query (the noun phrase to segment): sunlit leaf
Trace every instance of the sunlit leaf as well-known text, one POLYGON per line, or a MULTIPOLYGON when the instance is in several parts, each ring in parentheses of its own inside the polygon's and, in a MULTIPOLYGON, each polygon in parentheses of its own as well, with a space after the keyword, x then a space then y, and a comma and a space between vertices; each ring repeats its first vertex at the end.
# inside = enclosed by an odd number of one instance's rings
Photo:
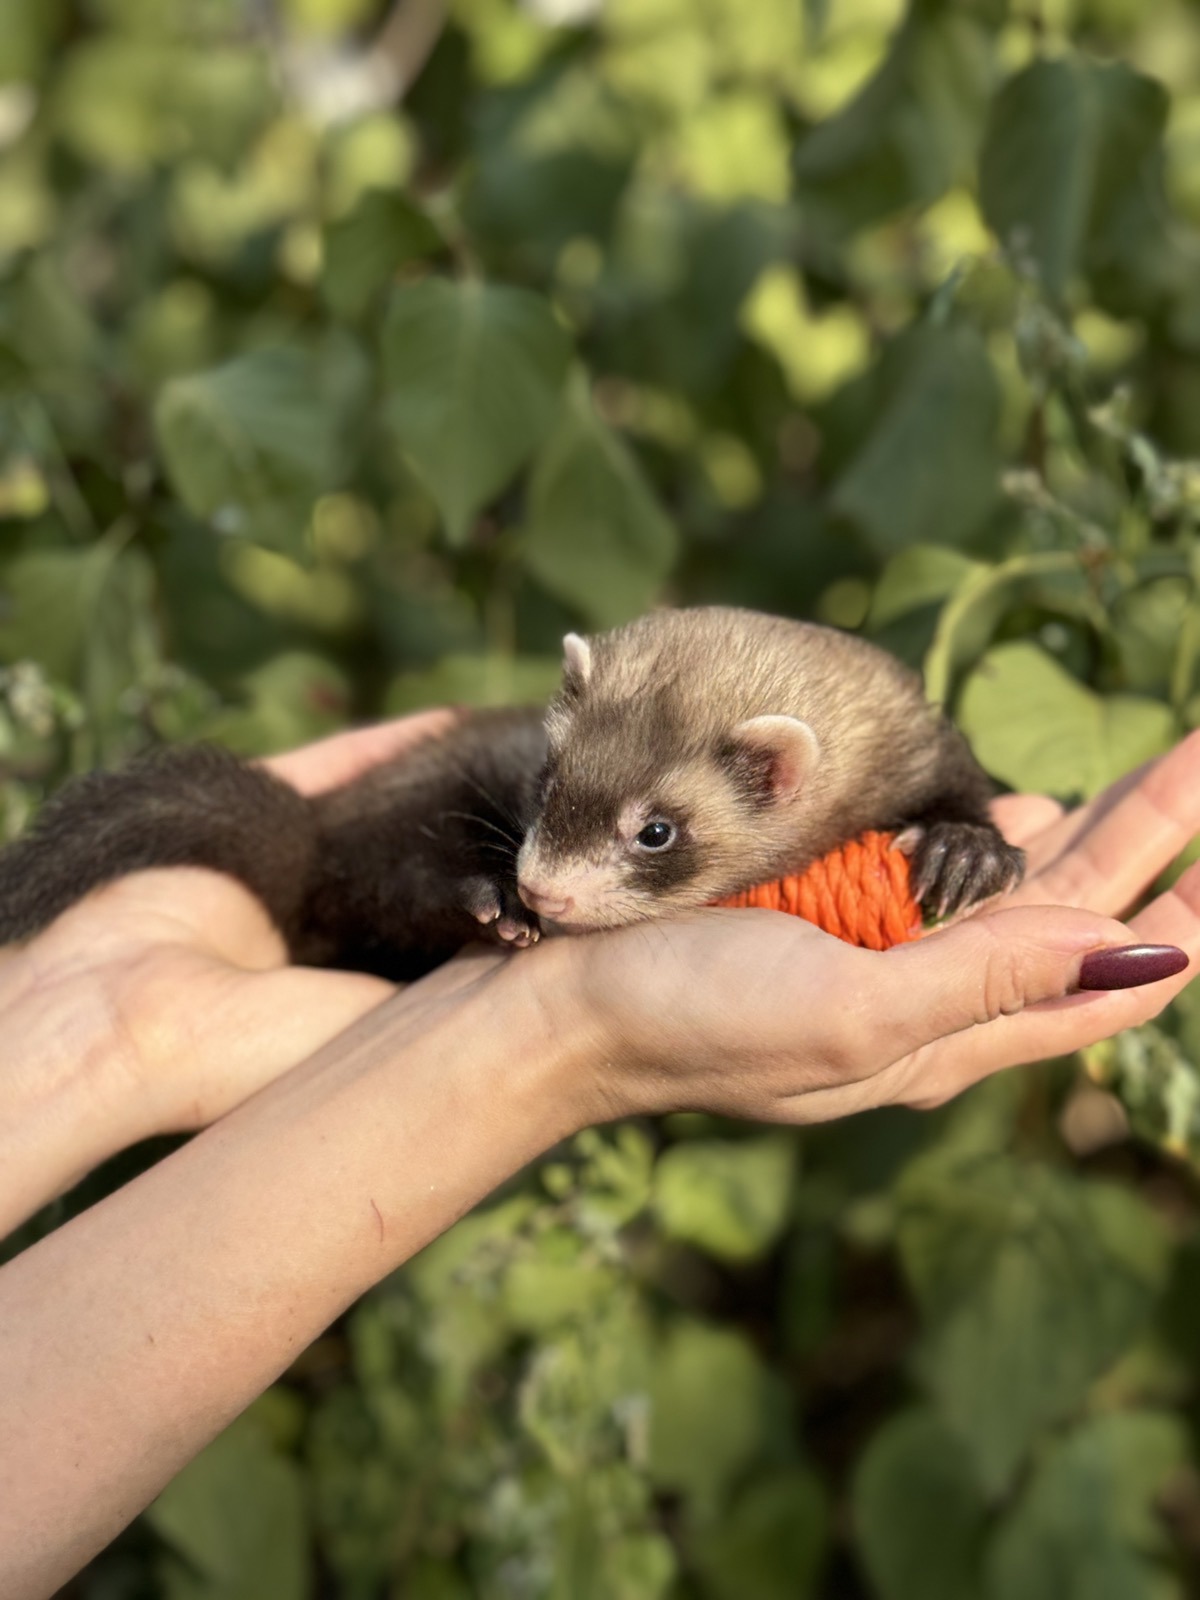
POLYGON ((967 680, 959 708, 959 720, 984 768, 1012 787, 1068 797, 1093 795, 1120 776, 1169 747, 1177 729, 1171 710, 1160 702, 1133 695, 1100 696, 1078 681, 1037 645, 1016 640, 990 650, 967 680))
POLYGON ((727 1260, 746 1260, 762 1254, 776 1240, 786 1221, 795 1168, 796 1144, 787 1135, 770 1135, 761 1139, 733 1142, 696 1141, 678 1144, 661 1155, 655 1170, 654 1207, 665 1233, 727 1260))

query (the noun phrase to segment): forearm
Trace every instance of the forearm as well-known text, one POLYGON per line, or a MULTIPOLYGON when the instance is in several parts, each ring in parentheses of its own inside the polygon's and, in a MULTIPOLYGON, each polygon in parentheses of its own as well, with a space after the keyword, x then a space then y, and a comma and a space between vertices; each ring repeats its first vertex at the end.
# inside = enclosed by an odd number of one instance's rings
POLYGON ((484 975, 450 997, 399 996, 148 1173, 7 1265, 0 1276, 0 1591, 14 1599, 45 1596, 106 1542, 344 1308, 577 1122, 565 1043, 552 1037, 526 990, 484 975))

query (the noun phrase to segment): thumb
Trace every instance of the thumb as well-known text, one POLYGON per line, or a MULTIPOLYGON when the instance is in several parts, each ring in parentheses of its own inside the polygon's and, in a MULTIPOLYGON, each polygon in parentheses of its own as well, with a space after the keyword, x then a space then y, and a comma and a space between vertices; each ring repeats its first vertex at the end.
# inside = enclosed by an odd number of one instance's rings
POLYGON ((1031 1005, 1077 993, 1137 987, 1176 975, 1188 965, 1188 956, 1175 946, 1139 944, 1128 928, 1114 920, 1078 910, 1053 907, 1009 908, 977 915, 884 954, 878 961, 879 979, 890 1000, 895 1059, 937 1039, 1021 1011, 1031 1005))

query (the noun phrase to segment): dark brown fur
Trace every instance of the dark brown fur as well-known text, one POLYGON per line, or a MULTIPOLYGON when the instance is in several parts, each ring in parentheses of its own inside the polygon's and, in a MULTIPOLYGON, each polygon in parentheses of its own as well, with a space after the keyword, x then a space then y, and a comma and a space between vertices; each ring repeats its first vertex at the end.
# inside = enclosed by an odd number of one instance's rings
POLYGON ((154 752, 117 771, 90 774, 67 786, 45 805, 29 833, 0 852, 0 945, 30 937, 91 890, 138 869, 182 864, 210 868, 237 878, 259 898, 282 933, 295 962, 373 972, 399 981, 418 977, 487 931, 473 915, 489 884, 499 885, 500 910, 528 918, 516 896, 514 856, 533 809, 536 783, 546 747, 540 709, 480 712, 440 738, 430 739, 400 761, 327 795, 307 800, 282 781, 217 748, 181 746, 154 752))
POLYGON ((205 866, 234 876, 263 902, 297 962, 370 971, 399 980, 419 976, 474 939, 538 927, 517 893, 517 851, 527 834, 549 860, 608 849, 622 806, 641 796, 672 806, 682 821, 676 847, 623 865, 623 897, 608 922, 626 921, 709 899, 800 867, 865 828, 913 829, 915 880, 926 903, 950 911, 1008 887, 1020 876, 1021 854, 1004 842, 987 817, 991 788, 958 732, 924 701, 917 679, 889 657, 852 637, 756 614, 714 609, 664 613, 591 641, 594 670, 586 683, 568 673, 544 729, 540 710, 479 712, 399 760, 325 796, 307 800, 262 770, 214 748, 176 747, 74 782, 49 801, 27 835, 0 853, 0 944, 28 938, 91 890, 139 868, 174 865, 205 866), (799 801, 787 810, 772 801, 762 754, 732 736, 739 720, 777 713, 806 719, 820 740, 821 761, 799 801))

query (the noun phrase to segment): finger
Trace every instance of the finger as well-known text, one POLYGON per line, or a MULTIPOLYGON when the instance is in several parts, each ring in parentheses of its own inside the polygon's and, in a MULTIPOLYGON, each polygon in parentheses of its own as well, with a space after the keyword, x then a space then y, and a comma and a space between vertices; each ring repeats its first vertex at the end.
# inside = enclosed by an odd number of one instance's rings
POLYGON ((1048 796, 1029 794, 999 796, 990 807, 993 819, 1009 843, 1027 848, 1065 815, 1065 809, 1061 803, 1048 796))
MULTIPOLYGON (((1078 993, 1085 956, 1130 946, 1145 940, 1120 923, 1071 908, 1008 908, 972 918, 876 958, 871 1013, 885 1019, 892 1060, 939 1040, 1019 1014, 1029 1007, 1078 993)), ((1080 1006, 1097 1006, 1106 996, 1081 995, 1080 1006)), ((1135 984, 1146 981, 1136 967, 1129 974, 1135 984)))
POLYGON ((373 767, 402 755, 423 740, 450 728, 461 714, 448 708, 440 708, 336 735, 267 759, 261 764, 305 794, 320 793, 351 781, 373 767))
POLYGON ((1088 805, 1062 819, 1037 840, 1030 852, 1030 873, 1013 897, 1015 902, 1069 904, 1112 915, 1127 907, 1200 831, 1200 734, 1192 734, 1164 757, 1119 781, 1088 805))
POLYGON ((1171 945, 1186 951, 1192 964, 1180 973, 1145 986, 1106 994, 1080 995, 1045 1002, 968 1035, 940 1042, 900 1068, 898 1076, 912 1085, 917 1093, 904 1096, 907 1104, 935 1105, 985 1076, 1013 1066, 1072 1053, 1133 1026, 1152 1020, 1200 972, 1200 863, 1186 872, 1175 886, 1129 922, 1130 933, 1139 941, 1171 945))

